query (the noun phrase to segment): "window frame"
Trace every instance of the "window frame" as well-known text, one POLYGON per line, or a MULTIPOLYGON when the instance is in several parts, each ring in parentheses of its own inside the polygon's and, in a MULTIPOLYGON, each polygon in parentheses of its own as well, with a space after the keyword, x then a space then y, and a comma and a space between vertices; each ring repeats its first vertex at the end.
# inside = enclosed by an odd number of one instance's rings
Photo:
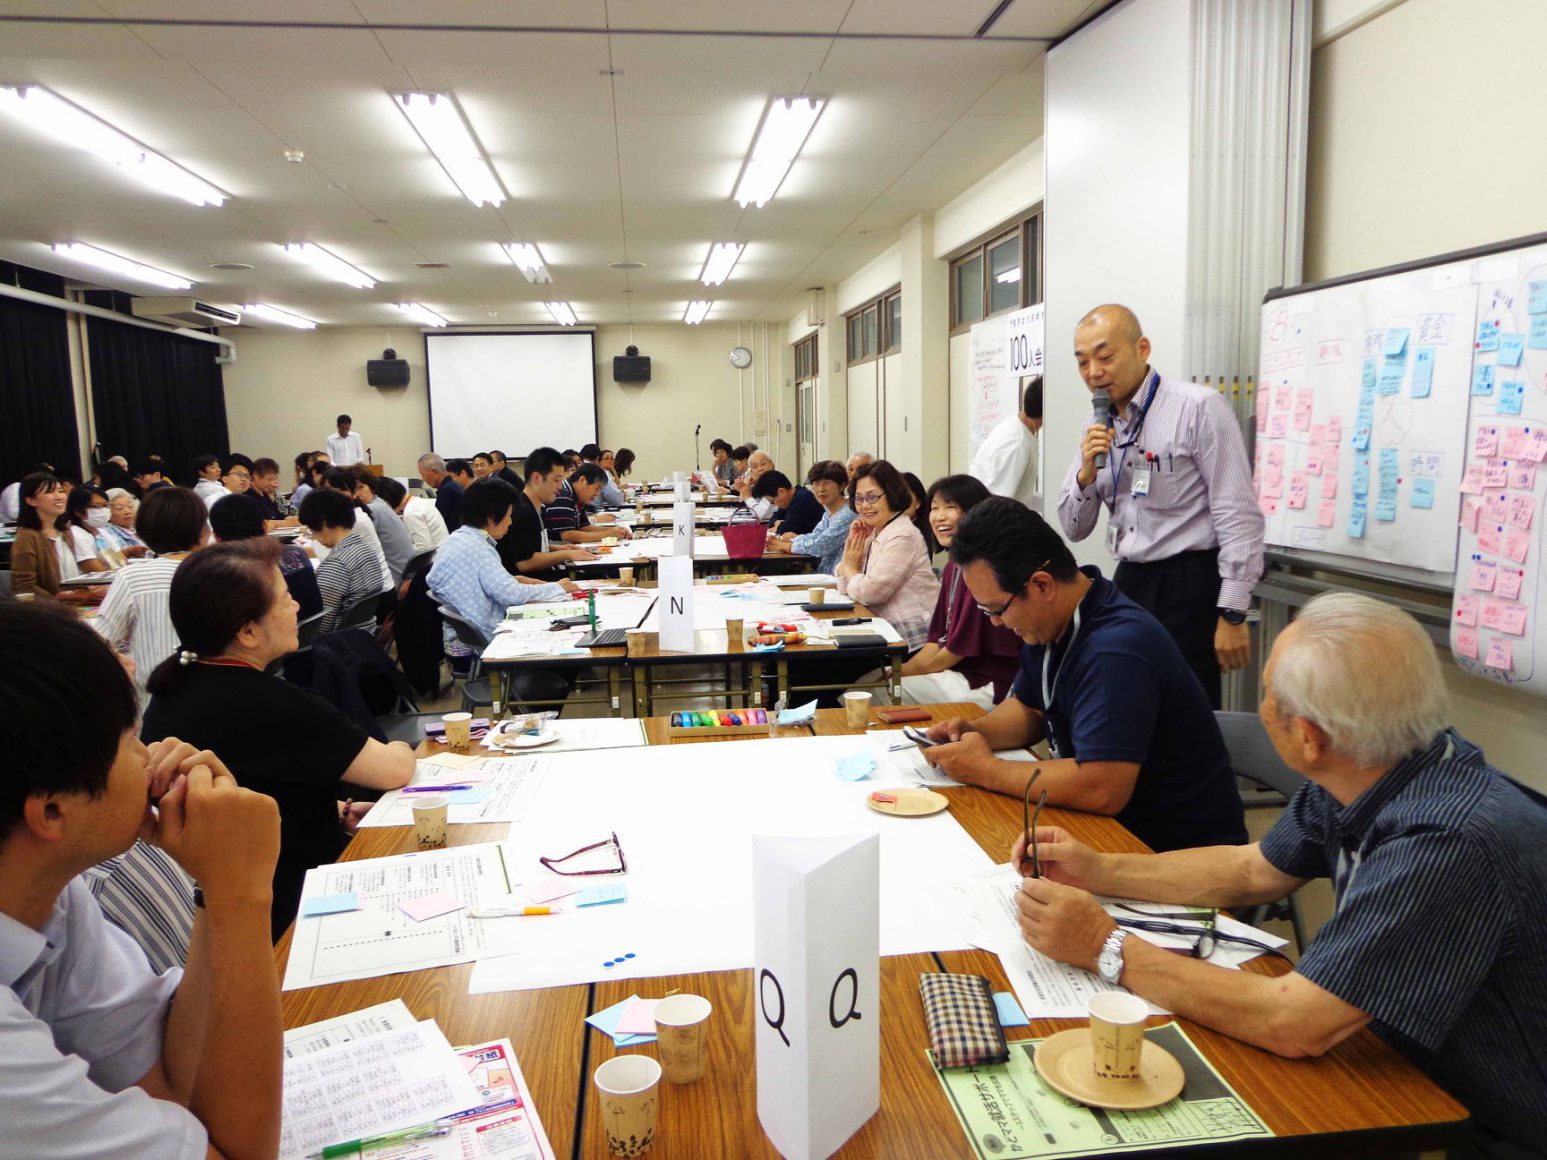
POLYGON ((901 289, 899 284, 868 300, 844 314, 846 369, 896 354, 901 351, 901 336, 900 313, 901 289), (898 302, 899 322, 894 328, 891 319, 891 303, 898 302), (874 325, 875 347, 869 346, 867 331, 870 325, 874 325))
POLYGON ((1043 301, 1042 237, 1042 211, 1040 207, 1012 225, 991 231, 952 255, 949 260, 949 336, 967 333, 978 323, 1043 301), (1021 273, 1016 303, 990 311, 992 300, 992 271, 989 252, 1009 240, 1016 240, 1021 273), (982 318, 961 322, 958 269, 974 259, 980 260, 982 318))
POLYGON ((799 384, 820 377, 820 369, 818 339, 818 332, 813 332, 792 344, 794 353, 795 383, 799 384))

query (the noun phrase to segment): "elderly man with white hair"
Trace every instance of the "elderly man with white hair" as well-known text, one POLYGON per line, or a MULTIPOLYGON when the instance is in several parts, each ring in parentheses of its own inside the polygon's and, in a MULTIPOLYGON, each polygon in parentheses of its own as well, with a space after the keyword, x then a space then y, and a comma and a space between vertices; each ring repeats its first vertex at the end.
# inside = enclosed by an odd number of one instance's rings
POLYGON ((1488 765, 1481 751, 1446 725, 1448 706, 1435 649, 1409 615, 1367 596, 1337 592, 1315 598, 1280 636, 1266 667, 1261 719, 1281 758, 1308 779, 1261 843, 1147 855, 1097 854, 1054 827, 1038 828, 1036 853, 1045 876, 1025 879, 1017 898, 1021 930, 1030 946, 1060 961, 1081 966, 1183 1016, 1286 1057, 1320 1056, 1366 1025, 1402 1052, 1471 1109, 1476 1137, 1463 1155, 1538 1156, 1547 1132, 1547 800, 1488 765), (1212 907, 1241 907, 1276 900, 1321 875, 1333 880, 1335 913, 1305 948, 1294 972, 1279 978, 1217 968, 1207 963, 1208 938, 1193 957, 1173 954, 1127 934, 1094 899, 1094 894, 1212 907))
POLYGON ((754 511, 761 520, 766 520, 773 510, 772 501, 753 497, 753 485, 767 472, 775 469, 775 461, 764 451, 753 449, 747 460, 747 469, 742 478, 737 481, 735 487, 746 505, 754 511))
POLYGON ((845 465, 848 476, 851 482, 859 469, 875 462, 875 458, 871 453, 863 451, 857 451, 850 456, 845 465))

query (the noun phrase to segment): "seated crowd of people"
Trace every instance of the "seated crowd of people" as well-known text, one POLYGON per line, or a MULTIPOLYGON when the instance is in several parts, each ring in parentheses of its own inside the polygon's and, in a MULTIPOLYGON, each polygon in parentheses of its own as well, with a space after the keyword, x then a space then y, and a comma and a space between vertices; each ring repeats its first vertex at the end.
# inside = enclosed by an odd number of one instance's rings
MULTIPOLYGON (((273 1155, 278 1124, 280 1030, 269 946, 294 919, 306 871, 339 858, 373 795, 408 784, 416 766, 410 745, 386 740, 289 670, 305 633, 364 636, 425 600, 487 640, 514 605, 559 599, 575 589, 566 566, 598 560, 597 541, 630 532, 608 514, 628 503, 634 455, 589 444, 572 451, 539 446, 514 463, 500 450, 417 460, 425 495, 363 465, 335 466, 326 451, 298 454, 287 494, 275 459, 199 455, 183 488, 158 458, 108 462, 97 480, 73 484, 43 463, 0 496, 13 505, 12 591, 33 601, 0 601, 0 686, 13 753, 25 728, 32 752, 0 781, 0 968, 0 1035, 10 1060, 0 1106, 21 1155, 78 1154, 106 1141, 114 1155, 273 1155), (140 850, 187 903, 177 953, 147 960, 86 883, 140 850), (77 587, 64 582, 100 570, 119 573, 108 586, 77 587), (92 620, 58 607, 106 595, 92 620)), ((1547 1132, 1547 1068, 1537 1046, 1547 1028, 1546 802, 1487 764, 1480 750, 1452 731, 1434 648, 1412 617, 1370 597, 1338 593, 1314 599, 1276 640, 1265 671, 1261 715, 1276 752, 1307 781, 1265 838, 1249 843, 1239 789, 1208 694, 1166 628, 1093 567, 1081 567, 1055 526, 967 473, 923 481, 865 452, 815 463, 796 481, 759 447, 715 439, 705 485, 739 500, 767 526, 767 552, 803 556, 905 640, 901 695, 910 704, 970 703, 985 712, 932 724, 925 759, 965 785, 1055 806, 1115 817, 1155 854, 1097 855, 1059 827, 1035 827, 1009 853, 1027 876, 1016 904, 1025 941, 1052 958, 1091 970, 1193 1020, 1285 1056, 1319 1055, 1368 1025, 1468 1104, 1481 1150, 1521 1156, 1547 1132), (1274 979, 1161 952, 1111 923, 1094 894, 1221 907, 1276 901, 1316 876, 1333 880, 1337 909, 1286 976, 1274 979), (1046 742, 1049 756, 1035 763, 1001 759, 1000 752, 1046 742)), ((802 658, 842 687, 864 671, 832 653, 802 658)), ((435 658, 469 651, 451 625, 435 621, 435 658)), ((395 638, 405 672, 410 637, 395 638)))

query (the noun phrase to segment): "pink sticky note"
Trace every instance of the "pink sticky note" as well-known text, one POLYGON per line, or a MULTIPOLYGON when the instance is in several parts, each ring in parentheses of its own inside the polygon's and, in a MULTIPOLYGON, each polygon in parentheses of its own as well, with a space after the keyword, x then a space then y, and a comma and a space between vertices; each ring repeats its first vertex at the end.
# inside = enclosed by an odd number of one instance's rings
POLYGON ((1503 554, 1512 561, 1518 564, 1524 564, 1530 547, 1530 538, 1529 534, 1513 528, 1507 530, 1504 536, 1503 554))
POLYGON ((1335 501, 1324 501, 1319 504, 1317 511, 1317 526, 1323 528, 1333 528, 1335 521, 1336 505, 1335 501))
POLYGON ((1534 514, 1536 503, 1535 499, 1529 495, 1518 494, 1509 496, 1507 520, 1510 524, 1522 530, 1529 530, 1534 514))
POLYGON ((1341 442, 1342 432, 1341 418, 1333 416, 1329 420, 1327 426, 1326 442, 1331 445, 1336 445, 1341 442))
POLYGON ((1479 655, 1477 631, 1469 629, 1460 629, 1455 633, 1454 642, 1455 651, 1462 656, 1473 659, 1477 659, 1479 655))
POLYGON ((1503 605, 1500 618, 1502 631, 1513 636, 1523 636, 1526 630, 1528 614, 1527 605, 1516 603, 1508 603, 1503 605))
POLYGON ((1313 451, 1308 454, 1306 466, 1306 473, 1315 476, 1319 476, 1323 473, 1324 460, 1321 453, 1313 451))
POLYGON ((1509 427, 1504 430, 1500 443, 1501 454, 1510 458, 1519 458, 1525 455, 1529 444, 1529 436, 1525 429, 1518 427, 1509 427))
POLYGON ((1498 554, 1502 551, 1504 525, 1488 522, 1485 517, 1479 524, 1477 531, 1477 545, 1480 551, 1492 554, 1498 554))
POLYGON ((1496 578, 1497 565, 1493 562, 1474 558, 1469 585, 1472 590, 1482 592, 1489 592, 1493 590, 1496 578))
POLYGON ((1540 463, 1547 458, 1547 428, 1538 427, 1531 431, 1531 441, 1526 453, 1528 457, 1535 462, 1540 463))
POLYGON ((1483 488, 1488 489, 1501 489, 1507 486, 1509 461, 1497 459, 1489 459, 1483 470, 1483 488))
POLYGON ((1478 626, 1496 631, 1500 628, 1503 604, 1502 602, 1487 598, 1480 600, 1478 626))
POLYGON ((533 905, 540 905, 579 893, 579 887, 562 883, 541 883, 526 889, 525 896, 533 905))
POLYGON ((1484 663, 1487 667, 1506 672, 1513 672, 1513 661, 1512 642, 1501 637, 1493 637, 1489 642, 1487 653, 1484 663))
POLYGON ((1461 526, 1466 530, 1474 533, 1478 531, 1480 514, 1482 507, 1482 502, 1475 497, 1468 496, 1462 503, 1461 526))
POLYGON ((1533 492, 1536 482, 1537 464, 1528 459, 1511 460, 1508 472, 1508 484, 1510 488, 1533 492))
POLYGON ((1459 488, 1462 493, 1471 494, 1480 494, 1483 490, 1484 468, 1483 464, 1468 464, 1459 488))
POLYGON ((1261 476, 1261 482, 1264 489, 1280 487, 1282 480, 1282 467, 1270 459, 1264 466, 1261 476))
POLYGON ((658 1000, 640 998, 636 996, 631 998, 623 1010, 614 1030, 615 1034, 656 1034, 657 1030, 653 1013, 658 1000))
POLYGON ((1285 464, 1285 449, 1281 446, 1269 446, 1267 453, 1267 465, 1271 468, 1275 470, 1281 471, 1285 464))
POLYGON ((1502 494, 1484 496, 1482 502, 1481 517, 1483 521, 1501 524, 1507 520, 1509 513, 1509 504, 1508 497, 1502 494))
POLYGON ((1292 393, 1290 388, 1286 387, 1280 387, 1274 392, 1273 409, 1276 411, 1286 411, 1290 408, 1292 401, 1292 393))
POLYGON ((1496 594, 1508 600, 1514 600, 1518 598, 1522 585, 1524 574, 1523 569, 1506 567, 1500 567, 1497 572, 1495 588, 1496 594))
POLYGON ((398 909, 418 923, 466 908, 465 903, 444 892, 437 892, 432 894, 398 903, 398 909))
POLYGON ((1294 510, 1305 509, 1309 490, 1306 474, 1302 472, 1293 472, 1291 479, 1288 502, 1289 508, 1294 510))
POLYGON ((1268 430, 1269 438, 1274 439, 1280 439, 1285 438, 1288 432, 1287 415, 1282 413, 1275 413, 1270 417, 1268 430))
POLYGON ((1322 446, 1328 443, 1327 430, 1327 424, 1316 424, 1311 427, 1311 442, 1313 446, 1322 446))
POLYGON ((1495 426, 1486 426, 1478 428, 1474 438, 1473 455, 1479 458, 1491 457, 1498 454, 1499 444, 1499 429, 1495 426))
POLYGON ((1265 518, 1270 518, 1277 514, 1278 504, 1277 498, 1264 497, 1260 498, 1259 503, 1262 513, 1265 518))
POLYGON ((1321 495, 1323 499, 1334 499, 1337 494, 1339 477, 1336 472, 1328 472, 1321 477, 1321 495))
POLYGON ((1456 622, 1462 625, 1475 627, 1478 622, 1479 598, 1472 595, 1462 595, 1457 597, 1454 614, 1456 622))

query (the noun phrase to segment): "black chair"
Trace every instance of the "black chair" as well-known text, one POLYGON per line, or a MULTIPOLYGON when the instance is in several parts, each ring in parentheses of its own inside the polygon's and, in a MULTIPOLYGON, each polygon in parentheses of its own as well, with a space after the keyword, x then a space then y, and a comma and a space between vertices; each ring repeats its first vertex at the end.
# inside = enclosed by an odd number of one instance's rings
POLYGON ((368 626, 375 621, 377 613, 377 604, 383 593, 377 592, 357 599, 345 605, 332 631, 341 631, 368 626))
POLYGON ((377 716, 376 720, 388 742, 401 741, 415 747, 427 737, 424 728, 426 723, 440 721, 442 714, 420 712, 417 697, 410 681, 400 669, 394 669, 393 674, 397 695, 397 705, 392 713, 377 716))
POLYGON ((494 706, 494 698, 491 679, 481 676, 482 667, 481 655, 491 642, 479 627, 442 603, 437 609, 444 622, 449 625, 459 641, 472 650, 473 654, 467 676, 462 684, 463 711, 472 712, 480 705, 494 706))
POLYGON ((297 628, 299 647, 292 653, 280 658, 271 664, 267 671, 272 675, 283 675, 288 680, 297 680, 292 674, 298 671, 294 665, 294 659, 310 652, 321 629, 322 613, 317 613, 312 616, 299 621, 297 628))
MULTIPOLYGON (((1287 766, 1279 756, 1257 713, 1216 711, 1215 717, 1223 736, 1232 770, 1235 774, 1281 795, 1287 803, 1306 780, 1304 776, 1287 766)), ((1286 920, 1291 923, 1297 947, 1303 952, 1307 942, 1298 896, 1292 893, 1287 899, 1250 908, 1244 920, 1256 925, 1267 919, 1286 920)))

